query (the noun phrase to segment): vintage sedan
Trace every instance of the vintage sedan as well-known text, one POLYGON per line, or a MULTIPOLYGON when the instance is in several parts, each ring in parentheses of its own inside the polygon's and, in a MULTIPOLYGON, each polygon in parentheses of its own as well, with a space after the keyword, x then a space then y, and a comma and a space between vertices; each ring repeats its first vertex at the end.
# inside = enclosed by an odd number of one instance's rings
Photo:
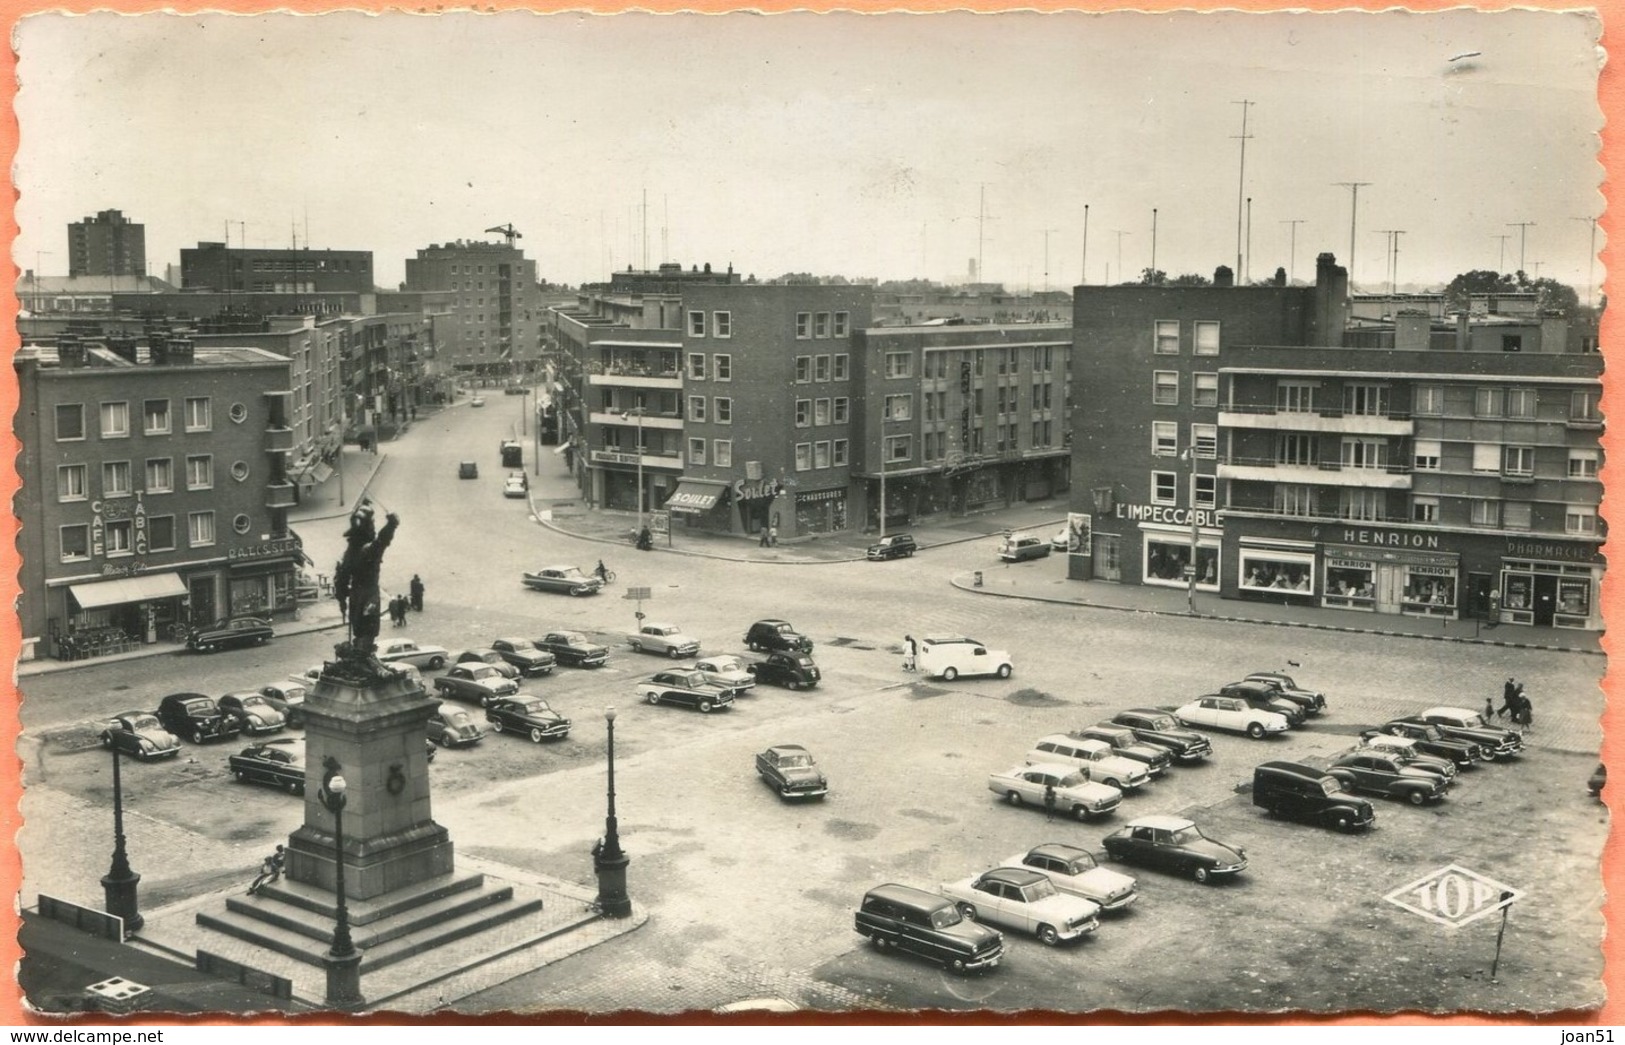
POLYGON ((239 782, 265 784, 298 795, 304 794, 306 774, 304 741, 293 739, 268 741, 249 746, 239 753, 229 757, 228 768, 239 782))
POLYGON ((503 488, 503 497, 508 498, 526 498, 528 491, 528 482, 523 473, 511 473, 505 478, 503 488))
POLYGON ((491 666, 507 678, 516 679, 520 676, 520 669, 516 667, 494 649, 487 647, 460 651, 455 658, 455 663, 462 664, 483 663, 491 666))
POLYGON ((217 703, 218 708, 237 723, 240 731, 252 735, 261 735, 280 731, 288 725, 286 715, 274 707, 258 692, 246 691, 229 693, 221 697, 217 703))
POLYGON ((584 634, 578 631, 554 631, 533 641, 536 648, 551 653, 559 665, 589 668, 604 666, 609 656, 607 647, 594 643, 584 634))
POLYGON ((439 670, 450 660, 449 651, 440 646, 420 643, 412 639, 395 637, 387 638, 380 636, 377 643, 376 659, 387 664, 410 664, 420 669, 439 670))
POLYGON ((824 798, 828 791, 827 779, 810 753, 803 746, 796 744, 782 744, 773 746, 755 756, 755 765, 758 777, 775 789, 782 798, 824 798))
POLYGON ((269 684, 259 688, 258 692, 270 705, 283 713, 289 726, 297 728, 302 727, 304 719, 303 708, 310 688, 315 682, 307 683, 290 681, 269 684))
POLYGON ((1143 764, 1152 779, 1162 777, 1171 766, 1173 761, 1168 751, 1161 747, 1140 742, 1132 729, 1104 721, 1068 732, 1068 736, 1081 740, 1098 740, 1110 745, 1115 755, 1143 764))
POLYGON ((1171 713, 1154 708, 1132 708, 1118 713, 1111 718, 1111 723, 1128 728, 1140 742, 1166 749, 1176 763, 1187 764, 1197 762, 1210 756, 1212 752, 1211 739, 1200 733, 1180 728, 1171 713))
POLYGON ((573 721, 556 712, 545 698, 526 694, 519 694, 511 697, 493 699, 486 707, 486 718, 494 732, 501 733, 510 732, 527 735, 532 742, 539 743, 546 739, 562 739, 568 736, 573 721))
POLYGON ((485 404, 485 400, 483 396, 476 395, 470 399, 470 406, 476 408, 482 408, 485 404))
POLYGON ((1078 896, 1062 893, 1048 877, 1032 869, 1003 867, 940 886, 940 892, 955 903, 963 917, 1035 935, 1042 943, 1053 946, 1063 941, 1075 939, 1098 929, 1100 907, 1093 902, 1078 896))
POLYGON ((506 637, 493 640, 490 647, 524 676, 531 677, 550 674, 556 663, 556 658, 552 653, 539 649, 531 640, 517 637, 506 637))
POLYGON ((791 652, 770 652, 763 660, 746 664, 746 670, 758 681, 783 686, 793 691, 816 687, 821 679, 821 672, 808 654, 791 652))
POLYGON ((456 665, 445 674, 434 679, 435 690, 441 696, 485 706, 498 697, 508 696, 517 692, 518 686, 514 680, 503 675, 496 667, 481 663, 456 665))
POLYGON ((767 619, 755 622, 749 628, 742 641, 751 651, 776 651, 810 653, 814 645, 812 640, 799 632, 787 621, 776 619, 767 619))
POLYGON ((1489 723, 1477 712, 1470 709, 1448 706, 1427 708, 1413 718, 1437 726, 1444 736, 1473 742, 1478 745, 1486 761, 1506 761, 1519 755, 1524 747, 1524 739, 1518 731, 1499 728, 1489 723))
POLYGON ((428 739, 444 747, 470 746, 482 740, 486 733, 468 710, 443 705, 429 716, 426 727, 428 739))
POLYGON ((1435 772, 1406 764, 1402 759, 1379 751, 1357 750, 1334 760, 1326 772, 1337 779, 1345 790, 1372 793, 1406 800, 1415 806, 1444 798, 1448 783, 1442 776, 1435 772))
POLYGON ((709 682, 700 671, 692 669, 675 669, 657 673, 638 685, 637 696, 652 705, 667 703, 693 707, 704 713, 731 705, 736 694, 734 689, 709 682))
POLYGON ((522 582, 527 588, 576 596, 584 596, 598 593, 603 588, 603 581, 597 577, 586 574, 578 566, 553 566, 522 574, 522 582))
POLYGON ((662 623, 649 623, 641 626, 638 632, 627 635, 627 643, 634 650, 668 656, 674 659, 697 655, 700 651, 700 642, 684 633, 678 625, 662 623))
POLYGON ((1362 734, 1362 746, 1353 749, 1360 752, 1375 751, 1388 755, 1406 764, 1438 774, 1445 780, 1447 785, 1453 784, 1458 774, 1458 767, 1451 759, 1422 753, 1413 740, 1379 731, 1368 731, 1362 734))
POLYGON ((1280 695, 1297 704, 1305 710, 1306 714, 1317 715, 1325 713, 1326 705, 1324 694, 1299 685, 1292 676, 1281 672, 1267 671, 1248 673, 1244 681, 1260 682, 1273 686, 1280 695))
POLYGON ((1045 876, 1062 892, 1082 897, 1095 903, 1104 911, 1121 911, 1137 900, 1137 883, 1133 877, 1099 866, 1093 855, 1086 850, 1063 843, 1047 843, 1035 847, 1023 854, 1016 854, 1000 862, 1003 867, 1020 867, 1035 871, 1045 876))
POLYGON ((1082 771, 1089 780, 1111 786, 1125 792, 1139 789, 1150 781, 1150 775, 1144 764, 1114 755, 1111 745, 1099 740, 1071 738, 1062 734, 1052 734, 1040 739, 1026 757, 1028 764, 1053 763, 1070 765, 1082 771))
POLYGON ((1259 710, 1276 712, 1286 718, 1290 726, 1295 728, 1303 724, 1307 716, 1304 707, 1284 696, 1275 685, 1259 681, 1241 681, 1225 684, 1218 691, 1218 696, 1242 698, 1251 706, 1259 710))
POLYGON ((1478 745, 1471 741, 1448 737, 1436 726, 1413 717, 1407 717, 1389 721, 1377 729, 1362 732, 1363 738, 1378 732, 1413 741, 1416 751, 1421 754, 1447 759, 1459 767, 1466 769, 1484 756, 1478 745))
POLYGON ((704 674, 709 681, 735 689, 742 695, 756 685, 757 678, 749 669, 748 662, 737 656, 727 655, 706 658, 696 661, 693 667, 704 674))
POLYGON ((221 620, 209 625, 193 628, 188 634, 186 645, 188 649, 197 652, 212 652, 222 649, 264 644, 270 641, 274 634, 269 621, 263 618, 251 616, 239 616, 221 620))
POLYGON ((882 561, 913 556, 918 547, 915 539, 910 533, 897 533, 880 538, 878 542, 869 546, 866 550, 866 558, 870 561, 882 561))
POLYGON ((1003 797, 1013 806, 1027 805, 1039 808, 1052 808, 1057 812, 1082 820, 1109 813, 1121 803, 1122 793, 1113 787, 1089 781, 1085 774, 1071 766, 1060 764, 1019 765, 1003 772, 991 773, 988 779, 988 789, 1003 797))
POLYGON ((200 693, 177 693, 163 697, 155 714, 160 723, 172 733, 198 743, 213 739, 229 739, 241 731, 237 722, 222 712, 214 700, 200 693))
POLYGON ((1112 860, 1163 869, 1179 874, 1188 874, 1201 884, 1220 876, 1237 874, 1247 867, 1245 850, 1208 837, 1190 820, 1172 816, 1157 815, 1138 818, 1102 840, 1107 853, 1112 860))
POLYGON ((1209 695, 1200 698, 1175 710, 1172 715, 1179 724, 1190 727, 1201 727, 1243 733, 1254 739, 1261 739, 1272 733, 1285 733, 1290 727, 1286 717, 1273 711, 1264 711, 1254 708, 1241 698, 1209 695))
POLYGON ((167 730, 151 712, 131 710, 119 713, 111 718, 99 738, 103 747, 113 748, 121 753, 131 755, 144 762, 177 755, 180 749, 179 738, 167 730))

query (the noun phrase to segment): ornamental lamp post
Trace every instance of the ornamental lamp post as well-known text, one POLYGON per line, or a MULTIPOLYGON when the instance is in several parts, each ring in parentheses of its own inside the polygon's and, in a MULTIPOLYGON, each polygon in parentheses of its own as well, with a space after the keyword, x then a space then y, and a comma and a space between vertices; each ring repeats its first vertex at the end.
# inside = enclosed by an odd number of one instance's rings
POLYGON ((614 725, 617 710, 612 705, 604 710, 608 733, 607 752, 608 775, 606 829, 604 837, 594 848, 594 869, 599 881, 599 891, 596 904, 601 913, 608 918, 625 918, 631 915, 633 908, 626 889, 626 870, 630 859, 620 847, 615 807, 614 772, 614 725))
POLYGON ((1198 570, 1197 565, 1199 530, 1196 493, 1197 459, 1196 449, 1194 443, 1179 455, 1188 460, 1190 467, 1189 491, 1190 507, 1190 552, 1186 568, 1188 584, 1187 591, 1188 614, 1195 615, 1194 600, 1198 570))
POLYGON ((345 893, 342 814, 347 802, 347 783, 339 771, 339 763, 330 757, 327 762, 327 772, 319 796, 321 803, 334 817, 336 924, 330 949, 323 957, 326 974, 326 1003, 335 1009, 354 1010, 363 1007, 359 969, 363 954, 354 945, 350 929, 345 893))
POLYGON ((107 912, 122 919, 126 936, 139 931, 145 922, 138 909, 137 887, 141 877, 131 869, 127 858, 123 819, 120 755, 115 738, 109 745, 113 761, 113 792, 115 843, 109 872, 101 878, 107 912))
MULTIPOLYGON (((619 412, 623 420, 636 414, 637 422, 637 433, 635 449, 637 461, 636 466, 637 498, 637 533, 641 535, 644 525, 644 478, 643 467, 644 439, 643 424, 646 406, 640 406, 619 412)), ((611 724, 613 720, 612 712, 609 716, 611 724)))

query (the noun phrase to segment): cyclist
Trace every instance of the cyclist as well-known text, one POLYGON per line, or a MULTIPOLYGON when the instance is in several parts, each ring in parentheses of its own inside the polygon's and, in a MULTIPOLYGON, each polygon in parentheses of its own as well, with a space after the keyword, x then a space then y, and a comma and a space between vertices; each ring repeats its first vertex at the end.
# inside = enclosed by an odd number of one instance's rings
POLYGON ((605 565, 602 559, 599 559, 594 574, 604 583, 609 583, 610 579, 610 572, 605 565))
POLYGON ((264 885, 273 883, 280 878, 283 872, 286 858, 284 845, 277 844, 274 852, 264 859, 259 875, 253 880, 247 891, 249 895, 253 895, 264 885))

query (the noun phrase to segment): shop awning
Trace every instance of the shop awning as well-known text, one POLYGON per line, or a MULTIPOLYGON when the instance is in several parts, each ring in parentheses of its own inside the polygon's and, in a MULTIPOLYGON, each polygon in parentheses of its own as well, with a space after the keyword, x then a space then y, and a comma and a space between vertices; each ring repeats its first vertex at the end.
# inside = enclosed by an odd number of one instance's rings
POLYGON ((314 482, 319 484, 324 483, 333 475, 333 468, 325 462, 318 462, 311 471, 310 475, 314 482))
POLYGON ((86 610, 118 605, 187 595, 187 588, 176 573, 169 572, 70 585, 70 590, 81 608, 86 610))
POLYGON ((677 513, 696 514, 708 511, 714 507, 723 488, 702 486, 689 482, 680 482, 676 491, 665 503, 663 507, 677 513))

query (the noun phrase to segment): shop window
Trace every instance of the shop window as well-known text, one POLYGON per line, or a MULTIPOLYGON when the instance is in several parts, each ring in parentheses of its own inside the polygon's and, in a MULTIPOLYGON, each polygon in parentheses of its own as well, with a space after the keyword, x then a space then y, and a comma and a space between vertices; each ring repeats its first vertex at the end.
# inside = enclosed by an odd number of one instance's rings
POLYGON ((1411 502, 1411 520, 1417 522, 1437 522, 1439 517, 1439 510, 1440 502, 1438 497, 1414 495, 1411 502))
POLYGON ((713 418, 715 424, 732 424, 731 397, 714 397, 713 402, 714 413, 713 418))
POLYGON ((718 439, 713 441, 712 446, 713 457, 712 462, 714 467, 723 468, 732 468, 732 439, 718 439))
POLYGON ((1533 578, 1531 574, 1509 573, 1505 575, 1504 585, 1505 593, 1503 601, 1504 608, 1511 610, 1528 610, 1532 604, 1532 594, 1533 578))
POLYGON ((1295 413, 1315 413, 1315 397, 1317 385, 1313 382, 1284 380, 1277 384, 1277 408, 1280 412, 1295 413))
POLYGON ((1499 444, 1476 443, 1473 447, 1473 471, 1480 473, 1499 473, 1501 466, 1501 448, 1499 444))
POLYGON ((1577 449, 1570 449, 1568 463, 1568 477, 1575 478, 1595 479, 1598 475, 1599 452, 1595 450, 1577 449))
POLYGON ((1456 571, 1448 567, 1412 566, 1407 569, 1401 597, 1402 609, 1409 612, 1448 612, 1454 610, 1456 599, 1456 571))
POLYGON ((1179 399, 1179 386, 1178 373, 1174 371, 1153 371, 1153 404, 1158 405, 1178 405, 1179 399))
POLYGON ((1537 409, 1537 398, 1535 389, 1521 389, 1515 388, 1507 391, 1505 404, 1507 417, 1521 419, 1532 419, 1536 417, 1537 409))
POLYGON ((1437 471, 1440 466, 1440 460, 1442 449, 1442 443, 1438 440, 1419 440, 1414 440, 1413 449, 1413 469, 1417 471, 1437 471))
POLYGON ((84 464, 58 466, 58 501, 79 501, 88 499, 88 466, 84 464))
POLYGON ((1153 471, 1151 475, 1151 500, 1154 505, 1177 505, 1177 478, 1175 472, 1153 471))
POLYGON ((689 438, 688 443, 688 454, 687 465, 704 465, 706 461, 706 441, 702 438, 689 438))
POLYGON ((845 439, 838 439, 832 441, 832 466, 839 467, 846 466, 849 462, 849 441, 845 439))
POLYGON ((58 404, 55 409, 55 431, 57 441, 73 441, 86 439, 84 409, 83 404, 58 404))
POLYGON ((1192 476, 1193 488, 1192 504, 1198 508, 1215 508, 1217 504, 1217 477, 1210 475, 1199 475, 1192 476))
POLYGON ((1470 515, 1470 524, 1477 527, 1484 527, 1495 528, 1500 526, 1500 502, 1495 500, 1476 500, 1471 502, 1470 515))
POLYGON ((1476 390, 1474 412, 1476 417, 1501 417, 1504 413, 1504 391, 1499 388, 1481 387, 1476 390))
POLYGON ((1241 553, 1240 587, 1247 590, 1259 591, 1313 593, 1315 585, 1313 556, 1243 549, 1241 553))
POLYGON ((1569 615, 1580 616, 1589 616, 1591 603, 1591 583, 1589 579, 1571 578, 1560 578, 1558 582, 1557 596, 1558 602, 1558 612, 1569 615))
POLYGON ((146 480, 144 493, 148 494, 169 493, 173 491, 172 461, 168 458, 159 458, 146 460, 146 480))
POLYGON ((1595 509, 1591 507, 1570 505, 1565 509, 1565 532, 1571 534, 1592 535, 1597 533, 1597 517, 1595 509))
POLYGON ((1198 356, 1215 356, 1219 354, 1220 348, 1220 324, 1216 321, 1194 321, 1193 326, 1193 332, 1194 354, 1198 356))
POLYGON ((1443 386, 1435 385, 1417 385, 1414 390, 1414 400, 1413 413, 1420 415, 1442 415, 1444 411, 1444 391, 1443 386))
POLYGON ((1174 456, 1178 454, 1178 425, 1174 422, 1159 422, 1152 422, 1153 448, 1153 454, 1160 456, 1174 456))
POLYGON ((1339 488, 1339 517, 1347 520, 1370 521, 1382 521, 1385 517, 1385 491, 1350 488, 1339 488))
POLYGON ((1199 407, 1216 407, 1218 403, 1218 375, 1214 373, 1194 373, 1192 377, 1193 387, 1192 391, 1193 399, 1193 405, 1199 407))
POLYGON ((61 550, 60 559, 65 562, 87 560, 90 554, 89 541, 89 528, 87 524, 62 525, 59 529, 61 550))
POLYGON ((1526 531, 1532 529, 1533 521, 1533 503, 1524 501, 1517 502, 1509 501, 1503 503, 1503 513, 1502 528, 1510 530, 1519 530, 1526 531))
MULTIPOLYGON (((1142 575, 1146 584, 1189 585, 1185 570, 1190 561, 1190 545, 1188 540, 1183 542, 1147 537, 1145 543, 1145 558, 1142 575)), ((1218 548, 1198 546, 1196 554, 1196 581, 1199 586, 1216 586, 1218 575, 1218 548)))
POLYGON ((1534 473, 1534 447, 1522 446, 1505 446, 1503 456, 1503 474, 1509 477, 1531 477, 1534 473))
POLYGON ((1318 502, 1315 488, 1309 485, 1293 484, 1275 484, 1273 495, 1273 507, 1275 512, 1283 515, 1304 517, 1317 515, 1318 502))
POLYGON ((1373 565, 1353 560, 1327 559, 1323 605, 1359 609, 1371 609, 1374 605, 1373 565))
POLYGON ((1164 355, 1177 355, 1179 350, 1179 322, 1173 320, 1155 321, 1154 328, 1154 353, 1164 355))

